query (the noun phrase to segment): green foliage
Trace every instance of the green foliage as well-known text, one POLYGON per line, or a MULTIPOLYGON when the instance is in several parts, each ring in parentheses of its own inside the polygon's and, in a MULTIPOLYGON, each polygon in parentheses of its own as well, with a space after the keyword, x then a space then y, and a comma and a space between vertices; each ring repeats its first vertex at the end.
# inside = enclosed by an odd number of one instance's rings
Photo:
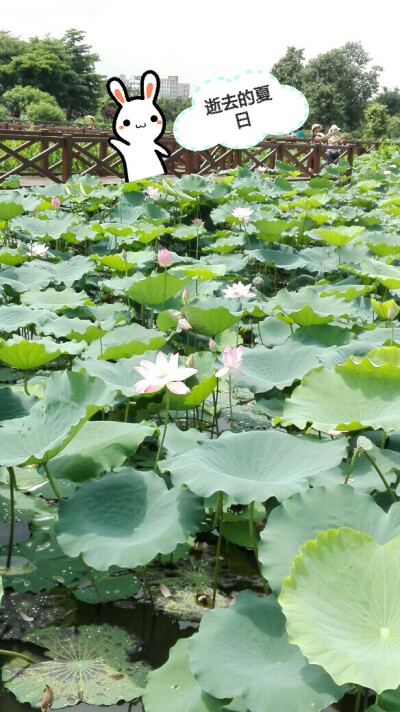
POLYGON ((288 46, 285 55, 277 62, 272 66, 271 73, 279 80, 281 84, 285 84, 293 86, 299 90, 302 90, 304 67, 304 49, 298 49, 293 46, 288 46))
POLYGON ((382 91, 377 95, 375 100, 385 106, 390 116, 394 117, 395 116, 400 114, 400 90, 398 86, 393 89, 389 89, 388 87, 384 87, 382 91))
POLYGON ((57 107, 46 101, 41 101, 37 103, 32 103, 27 106, 26 111, 29 120, 36 121, 48 121, 61 122, 65 120, 65 113, 61 108, 57 107))
POLYGON ((56 108, 60 109, 54 96, 36 87, 27 85, 25 86, 17 85, 3 94, 3 101, 9 106, 11 110, 19 113, 27 113, 27 107, 31 104, 49 104, 56 108))
POLYGON ((375 139, 379 139, 387 135, 389 124, 389 114, 386 107, 382 104, 377 102, 373 102, 366 108, 365 115, 366 126, 365 133, 366 138, 375 139))

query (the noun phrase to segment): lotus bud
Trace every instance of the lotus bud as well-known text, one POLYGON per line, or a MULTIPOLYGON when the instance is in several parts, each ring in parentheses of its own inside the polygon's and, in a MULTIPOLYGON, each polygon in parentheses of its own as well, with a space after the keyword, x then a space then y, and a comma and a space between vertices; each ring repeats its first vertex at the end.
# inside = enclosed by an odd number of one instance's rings
POLYGON ((188 305, 187 304, 189 300, 189 292, 187 288, 188 287, 185 287, 182 293, 182 300, 184 305, 188 305))
POLYGON ((172 255, 168 249, 167 248, 163 248, 158 251, 158 263, 160 267, 164 267, 165 268, 170 267, 173 263, 173 259, 172 255))
POLYGON ((20 250, 22 249, 24 245, 22 241, 20 240, 18 240, 17 243, 17 249, 20 250))
POLYGON ((127 254, 125 250, 126 249, 122 249, 121 254, 122 257, 126 262, 127 258, 127 254))
POLYGON ((192 328, 190 324, 187 319, 183 316, 181 315, 178 320, 178 325, 180 329, 184 331, 188 330, 192 328))
POLYGON ((212 353, 214 353, 218 351, 218 346, 214 339, 210 337, 209 342, 209 348, 212 353))
POLYGON ((253 278, 252 283, 256 288, 258 288, 264 285, 264 278, 259 275, 257 275, 257 276, 253 278))
POLYGON ((194 366, 194 358, 193 354, 190 354, 186 361, 186 367, 191 368, 194 366))
POLYGON ((59 208, 61 204, 61 202, 59 198, 55 197, 53 197, 51 201, 51 205, 55 208, 59 208))
POLYGON ((95 325, 99 330, 101 328, 101 324, 98 318, 97 320, 96 318, 95 325))

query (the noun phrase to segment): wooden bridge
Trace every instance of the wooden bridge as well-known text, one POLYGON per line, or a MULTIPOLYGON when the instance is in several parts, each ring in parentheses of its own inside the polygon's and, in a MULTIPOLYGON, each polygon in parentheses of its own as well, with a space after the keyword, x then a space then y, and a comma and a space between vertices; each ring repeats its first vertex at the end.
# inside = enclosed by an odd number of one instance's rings
MULTIPOLYGON (((111 130, 83 129, 70 129, 53 127, 28 130, 0 125, 0 181, 18 174, 22 184, 44 184, 50 182, 65 183, 74 173, 98 175, 106 182, 117 182, 124 176, 120 156, 108 145, 108 139, 112 134, 111 130)), ((314 144, 304 139, 266 139, 254 147, 247 149, 230 149, 219 145, 210 149, 194 152, 179 146, 172 134, 165 134, 160 142, 169 150, 171 155, 166 161, 168 175, 178 177, 186 173, 195 173, 203 175, 240 166, 246 166, 251 169, 274 169, 279 161, 290 165, 298 179, 308 179, 317 173, 327 162, 326 153, 329 147, 324 143, 314 144)), ((350 174, 354 157, 379 146, 379 142, 352 141, 340 147, 340 156, 347 159, 350 174)))

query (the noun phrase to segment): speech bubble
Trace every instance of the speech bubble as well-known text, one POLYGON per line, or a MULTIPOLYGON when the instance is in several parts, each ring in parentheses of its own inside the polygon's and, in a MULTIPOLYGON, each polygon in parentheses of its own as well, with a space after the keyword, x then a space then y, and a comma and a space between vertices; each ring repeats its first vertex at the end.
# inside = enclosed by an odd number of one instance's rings
POLYGON ((207 149, 220 144, 229 148, 248 148, 254 146, 264 139, 266 135, 280 135, 289 133, 300 127, 308 117, 309 106, 305 97, 300 91, 289 85, 283 85, 271 74, 263 70, 248 70, 231 78, 221 77, 206 80, 195 89, 191 107, 180 113, 174 122, 173 133, 178 143, 185 148, 195 151, 207 149))

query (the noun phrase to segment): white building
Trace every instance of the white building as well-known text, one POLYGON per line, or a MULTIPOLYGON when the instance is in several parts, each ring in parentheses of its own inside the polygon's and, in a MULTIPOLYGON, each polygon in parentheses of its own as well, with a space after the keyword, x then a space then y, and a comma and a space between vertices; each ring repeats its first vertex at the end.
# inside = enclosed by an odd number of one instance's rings
MULTIPOLYGON (((182 83, 178 81, 178 76, 172 75, 167 78, 160 78, 160 88, 159 97, 177 98, 188 98, 190 95, 190 83, 182 83)), ((133 75, 127 76, 121 73, 120 78, 124 83, 130 96, 136 96, 140 94, 141 75, 133 75)))

